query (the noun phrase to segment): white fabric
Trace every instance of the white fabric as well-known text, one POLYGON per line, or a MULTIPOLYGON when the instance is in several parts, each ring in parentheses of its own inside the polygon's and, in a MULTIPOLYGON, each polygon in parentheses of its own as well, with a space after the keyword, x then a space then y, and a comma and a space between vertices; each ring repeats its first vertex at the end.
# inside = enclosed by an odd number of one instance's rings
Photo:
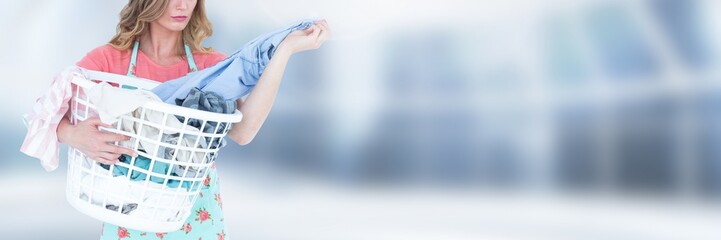
MULTIPOLYGON (((129 148, 134 149, 135 138, 138 136, 139 143, 138 150, 143 150, 151 156, 160 157, 170 160, 170 157, 166 157, 166 148, 158 146, 157 142, 164 140, 162 135, 166 136, 172 134, 178 133, 177 129, 186 129, 186 132, 179 146, 188 147, 194 146, 200 130, 196 128, 182 123, 173 115, 162 112, 149 109, 139 108, 147 102, 163 102, 153 93, 146 90, 131 90, 114 87, 106 83, 101 83, 91 88, 88 94, 89 100, 94 106, 100 118, 104 123, 113 124, 119 121, 121 116, 129 113, 134 118, 134 122, 126 119, 121 121, 120 130, 129 133, 133 139, 126 141, 120 142, 119 145, 129 148), (142 123, 141 121, 145 121, 164 126, 161 133, 161 128, 142 123)), ((199 152, 192 153, 189 151, 182 150, 177 153, 176 160, 182 162, 201 163, 205 157, 205 153, 199 152)), ((201 138, 195 148, 202 148, 205 144, 205 140, 201 138)))
POLYGON ((91 103, 95 106, 95 110, 98 114, 101 121, 107 124, 111 124, 117 122, 120 116, 131 112, 135 110, 139 107, 150 101, 160 101, 160 99, 153 93, 149 91, 140 89, 132 90, 115 87, 105 82, 101 82, 93 87, 88 91, 88 96, 91 103))

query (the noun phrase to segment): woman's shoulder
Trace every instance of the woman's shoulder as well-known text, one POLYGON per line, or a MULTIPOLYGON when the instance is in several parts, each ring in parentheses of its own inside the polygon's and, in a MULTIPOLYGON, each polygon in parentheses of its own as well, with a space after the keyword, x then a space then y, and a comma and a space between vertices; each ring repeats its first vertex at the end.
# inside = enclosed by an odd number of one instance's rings
POLYGON ((95 57, 115 58, 116 57, 126 55, 129 53, 127 50, 119 50, 109 44, 104 44, 88 52, 86 56, 95 57))
POLYGON ((101 71, 107 72, 112 63, 122 59, 128 54, 126 50, 119 50, 115 48, 108 44, 105 44, 95 48, 87 53, 76 65, 80 67, 92 70, 101 71))

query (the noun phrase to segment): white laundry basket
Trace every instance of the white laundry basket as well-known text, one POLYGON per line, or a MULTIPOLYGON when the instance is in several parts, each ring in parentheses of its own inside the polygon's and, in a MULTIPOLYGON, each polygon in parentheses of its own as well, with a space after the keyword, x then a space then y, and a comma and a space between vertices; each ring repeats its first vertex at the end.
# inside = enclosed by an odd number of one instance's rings
MULTIPOLYGON (((226 135, 232 124, 241 120, 242 116, 237 110, 234 114, 215 113, 187 108, 159 102, 149 102, 133 112, 122 116, 112 129, 100 128, 103 130, 129 136, 131 140, 114 143, 136 149, 138 157, 125 157, 123 162, 108 166, 89 159, 77 149, 69 147, 66 195, 68 202, 80 212, 105 222, 137 230, 153 232, 168 232, 180 229, 189 215, 219 150, 218 143, 226 135), (181 128, 169 126, 166 120, 177 116, 182 117, 181 128), (145 117, 151 114, 162 116, 163 121, 159 122, 150 121, 145 117), (187 124, 189 120, 195 120, 201 124, 200 130, 187 124), (137 132, 122 128, 123 124, 134 127, 137 132), (176 141, 168 141, 170 135, 176 141)), ((73 94, 71 101, 71 124, 75 123, 97 115, 86 93, 100 81, 106 82, 125 88, 151 89, 159 84, 153 81, 119 75, 93 71, 85 71, 87 77, 76 77, 72 80, 73 94)))

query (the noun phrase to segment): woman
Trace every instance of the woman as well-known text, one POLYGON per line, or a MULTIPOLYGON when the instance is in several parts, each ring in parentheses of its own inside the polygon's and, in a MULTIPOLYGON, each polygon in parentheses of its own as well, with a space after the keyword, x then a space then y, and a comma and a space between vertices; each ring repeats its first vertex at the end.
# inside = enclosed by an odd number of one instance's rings
MULTIPOLYGON (((121 12, 116 35, 107 44, 94 49, 78 62, 78 66, 88 69, 118 74, 125 74, 163 82, 183 76, 192 71, 201 70, 223 60, 227 55, 202 46, 201 42, 212 34, 212 27, 205 13, 204 0, 130 0, 121 12)), ((330 34, 327 24, 324 20, 318 21, 311 28, 291 32, 278 46, 272 58, 268 63, 253 90, 245 100, 237 100, 238 109, 243 115, 243 121, 234 124, 228 136, 238 144, 243 145, 247 144, 253 139, 265 120, 275 99, 286 65, 291 55, 298 52, 318 48, 330 34)), ((194 214, 189 217, 181 229, 168 233, 146 233, 107 224, 104 225, 102 239, 225 239, 225 232, 221 208, 222 202, 218 190, 217 173, 213 168, 209 173, 209 185, 201 191, 203 197, 199 198, 192 210, 194 214)), ((112 142, 126 140, 126 136, 98 131, 99 126, 109 127, 95 117, 72 125, 66 116, 59 124, 57 130, 58 140, 81 151, 91 159, 106 164, 115 164, 121 154, 135 155, 133 150, 113 145, 112 142)))

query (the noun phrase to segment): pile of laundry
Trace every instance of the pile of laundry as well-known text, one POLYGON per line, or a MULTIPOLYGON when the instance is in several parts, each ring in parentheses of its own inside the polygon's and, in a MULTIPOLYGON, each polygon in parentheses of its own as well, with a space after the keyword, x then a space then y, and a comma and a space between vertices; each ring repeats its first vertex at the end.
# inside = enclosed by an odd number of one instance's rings
MULTIPOLYGON (((152 171, 161 175, 181 176, 185 178, 204 176, 204 170, 197 167, 185 167, 194 164, 207 164, 215 160, 214 152, 226 145, 225 139, 209 135, 227 132, 233 126, 224 122, 207 121, 199 119, 185 119, 185 117, 151 109, 140 107, 151 101, 161 102, 160 98, 148 90, 132 90, 114 87, 104 82, 96 85, 88 91, 88 96, 100 118, 105 123, 119 125, 115 129, 132 138, 126 141, 122 141, 117 144, 135 150, 139 153, 136 158, 126 155, 122 155, 119 161, 148 171, 153 159, 163 159, 152 164, 152 171), (166 162, 176 161, 180 164, 170 164, 166 162), (205 133, 208 138, 200 133, 205 133)), ((236 102, 232 100, 226 100, 218 94, 213 92, 204 92, 197 88, 193 88, 185 99, 175 99, 180 106, 212 112, 228 114, 236 112, 236 102)), ((113 170, 113 175, 127 175, 128 168, 115 166, 113 170)), ((145 180, 146 176, 142 174, 136 174, 130 178, 134 180, 145 180)), ((155 180, 151 176, 150 181, 163 183, 163 180, 155 180)), ((105 169, 109 169, 109 165, 99 164, 105 169)))

